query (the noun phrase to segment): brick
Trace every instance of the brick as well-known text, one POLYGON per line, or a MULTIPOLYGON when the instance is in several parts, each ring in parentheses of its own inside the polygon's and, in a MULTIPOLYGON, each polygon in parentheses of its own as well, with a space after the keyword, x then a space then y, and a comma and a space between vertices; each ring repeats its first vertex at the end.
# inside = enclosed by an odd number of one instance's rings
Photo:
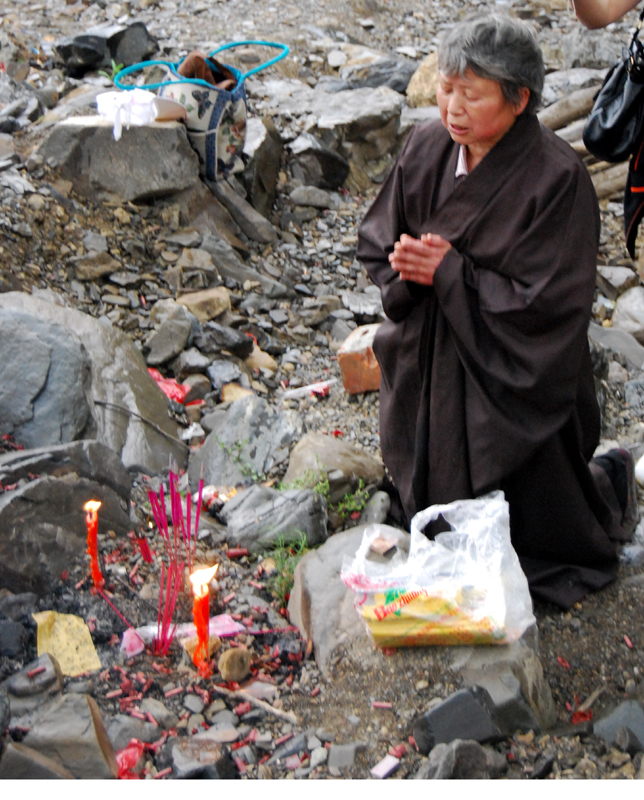
POLYGON ((185 295, 179 298, 177 302, 185 306, 201 322, 206 322, 218 316, 227 310, 230 310, 231 305, 228 291, 224 286, 213 288, 185 295))
POLYGON ((379 327, 379 323, 357 327, 343 343, 337 354, 338 361, 345 390, 350 394, 354 394, 380 389, 380 369, 372 348, 375 335, 379 327))

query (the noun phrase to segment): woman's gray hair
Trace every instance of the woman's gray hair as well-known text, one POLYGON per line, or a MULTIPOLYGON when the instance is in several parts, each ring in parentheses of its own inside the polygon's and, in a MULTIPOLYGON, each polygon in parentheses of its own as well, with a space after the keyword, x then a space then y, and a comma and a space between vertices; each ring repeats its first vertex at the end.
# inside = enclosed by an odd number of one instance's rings
POLYGON ((438 50, 438 65, 440 72, 448 76, 459 75, 463 77, 468 68, 480 77, 497 81, 506 100, 516 107, 521 101, 520 88, 530 89, 530 97, 524 113, 535 114, 541 102, 545 75, 543 57, 534 33, 522 22, 501 14, 490 14, 470 18, 458 23, 444 35, 438 50))

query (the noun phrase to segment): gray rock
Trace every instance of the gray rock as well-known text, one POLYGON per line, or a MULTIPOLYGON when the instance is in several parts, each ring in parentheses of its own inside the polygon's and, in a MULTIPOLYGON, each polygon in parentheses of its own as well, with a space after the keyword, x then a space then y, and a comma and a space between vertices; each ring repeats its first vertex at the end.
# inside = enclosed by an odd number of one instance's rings
POLYGON ((146 343, 150 350, 145 361, 151 366, 156 366, 166 363, 181 353, 186 345, 190 336, 191 330, 190 323, 184 320, 168 319, 161 324, 159 328, 146 343))
POLYGON ((619 730, 623 727, 629 728, 632 733, 642 742, 644 742, 644 711, 640 703, 636 701, 625 701, 618 706, 613 712, 606 717, 594 723, 593 729, 593 733, 604 740, 608 745, 612 745, 615 741, 619 730))
POLYGON ((134 22, 127 26, 108 23, 96 26, 81 34, 63 39, 56 43, 55 50, 62 59, 73 77, 79 77, 89 70, 104 67, 109 68, 112 62, 128 66, 145 60, 157 50, 156 40, 151 36, 142 22, 134 22))
POLYGON ((0 309, 0 338, 3 342, 4 354, 0 367, 0 433, 13 435, 16 441, 26 447, 60 444, 78 438, 86 427, 91 415, 86 395, 90 376, 90 361, 86 349, 76 335, 55 322, 38 319, 26 312, 10 309, 0 309))
POLYGON ((0 657, 16 658, 22 652, 27 640, 27 632, 23 625, 18 622, 10 620, 0 620, 0 657))
POLYGON ((240 735, 238 730, 235 727, 223 725, 218 725, 216 726, 212 726, 205 732, 197 734, 200 738, 206 738, 210 741, 222 744, 226 744, 234 742, 238 740, 240 735))
POLYGON ((192 694, 187 694, 184 699, 184 707, 190 711, 194 714, 199 714, 204 710, 205 704, 203 700, 198 695, 192 694))
POLYGON ((0 760, 0 780, 49 780, 53 779, 70 780, 76 778, 71 772, 52 759, 47 757, 35 750, 15 742, 9 741, 0 760))
POLYGON ((83 246, 88 251, 94 251, 99 254, 107 251, 108 247, 106 237, 93 231, 88 231, 83 238, 83 246))
POLYGON ((614 745, 623 752, 628 753, 632 758, 636 753, 644 751, 644 746, 638 737, 633 732, 630 728, 625 726, 618 729, 614 738, 614 745))
POLYGON ((188 376, 202 373, 207 370, 211 363, 211 358, 202 354, 199 350, 193 347, 183 351, 179 355, 171 365, 171 368, 177 380, 183 382, 188 376))
POLYGON ((214 360, 207 370, 208 377, 210 378, 213 389, 220 393, 224 385, 233 382, 239 381, 242 376, 242 372, 238 366, 232 362, 220 360, 214 360))
MULTIPOLYGON (((7 485, 29 478, 30 473, 42 476, 48 475, 60 478, 73 475, 107 486, 129 503, 132 478, 114 451, 102 443, 92 440, 81 440, 62 445, 12 452, 0 455, 0 483, 7 485)), ((8 616, 12 607, 29 603, 29 595, 19 595, 0 601, 0 611, 8 616)))
POLYGON ((591 321, 589 328, 589 337, 591 342, 603 349, 619 353, 624 356, 633 368, 639 370, 644 367, 644 347, 637 341, 633 335, 624 330, 620 330, 615 328, 605 328, 591 321))
POLYGON ((184 778, 231 779, 237 777, 237 770, 225 746, 217 742, 203 738, 203 734, 199 734, 189 739, 182 739, 172 746, 171 752, 173 768, 177 778, 184 778))
MULTIPOLYGON (((21 621, 26 617, 30 618, 31 615, 36 609, 38 599, 37 595, 30 593, 22 593, 15 595, 10 595, 5 597, 0 600, 0 613, 9 619, 16 621, 21 621)), ((4 482, 0 477, 0 484, 4 482)), ((7 481, 7 483, 13 483, 13 481, 7 481)), ((0 476, 2 473, 0 466, 0 476)))
POLYGON ((93 281, 116 272, 121 269, 121 263, 106 252, 100 253, 91 253, 68 260, 74 267, 76 279, 80 281, 93 281))
POLYGON ((301 186, 293 190, 289 196, 289 198, 294 204, 304 206, 310 206, 323 209, 333 209, 339 207, 339 202, 327 192, 314 186, 301 186))
POLYGON ((335 342, 344 342, 348 336, 352 333, 352 329, 343 319, 337 319, 333 324, 330 331, 331 337, 335 342))
POLYGON ((573 68, 603 69, 612 66, 621 52, 625 42, 618 34, 595 30, 588 30, 579 26, 575 26, 571 33, 562 36, 563 68, 567 70, 573 68))
POLYGON ((338 745, 334 744, 330 746, 327 764, 329 768, 340 769, 347 768, 353 766, 357 753, 367 750, 367 744, 363 742, 353 742, 342 745, 338 745))
POLYGON ((356 315, 371 317, 377 317, 383 310, 381 297, 379 291, 374 291, 378 287, 369 287, 363 292, 355 292, 347 290, 342 291, 341 295, 344 306, 356 315))
POLYGON ((253 340, 248 336, 232 328, 210 321, 204 325, 204 329, 195 340, 195 344, 202 353, 213 354, 218 353, 224 349, 241 359, 245 359, 251 354, 253 347, 253 340))
POLYGON ((259 282, 268 297, 284 297, 287 293, 287 287, 247 266, 241 261, 233 248, 221 237, 210 234, 205 234, 202 244, 202 248, 210 253, 217 269, 222 277, 234 280, 241 284, 247 280, 259 282))
POLYGON ((309 433, 302 438, 291 452, 288 469, 283 480, 286 485, 295 480, 309 479, 310 489, 326 474, 329 480, 330 492, 330 501, 334 503, 344 498, 345 494, 356 491, 361 478, 365 485, 377 484, 384 478, 384 467, 381 461, 368 453, 357 448, 334 437, 318 433, 309 433))
POLYGON ((349 175, 350 170, 349 161, 326 144, 319 138, 309 133, 303 133, 288 145, 292 155, 291 163, 299 170, 303 180, 312 186, 333 189, 340 187, 349 175))
POLYGON ((531 730, 537 732, 541 730, 539 721, 529 702, 524 697, 520 681, 514 676, 510 670, 498 671, 489 674, 481 673, 478 677, 476 685, 488 692, 493 702, 493 706, 491 710, 493 721, 504 735, 510 736, 519 731, 526 732, 531 730))
POLYGON ((203 464, 206 485, 235 486, 243 483, 253 476, 267 473, 273 465, 277 451, 287 446, 299 437, 302 431, 302 422, 298 415, 288 411, 278 412, 261 398, 249 396, 233 402, 226 410, 217 410, 211 415, 213 424, 212 429, 201 448, 192 455, 189 468, 190 484, 196 492, 203 464))
POLYGON ((252 117, 246 121, 246 137, 244 147, 244 154, 248 159, 244 171, 241 175, 241 179, 246 189, 250 203, 262 216, 269 217, 274 203, 283 145, 279 132, 270 118, 266 117, 260 119, 252 117))
POLYGON ((457 739, 473 740, 477 742, 486 742, 501 738, 501 732, 492 717, 493 703, 486 690, 476 687, 457 692, 415 720, 413 727, 413 733, 417 748, 421 754, 426 755, 438 744, 451 742, 457 739))
MULTIPOLYGON (((291 622, 298 627, 304 640, 312 639, 316 662, 326 672, 331 654, 342 640, 352 639, 371 648, 364 626, 354 610, 354 593, 341 582, 340 575, 343 558, 354 556, 362 539, 364 529, 360 527, 334 535, 322 546, 306 554, 299 562, 296 568, 288 608, 291 622)), ((397 538, 408 538, 408 534, 389 527, 386 531, 397 538)), ((320 733, 316 731, 317 736, 324 741, 320 733)))
POLYGON ((96 439, 113 449, 127 468, 138 468, 145 472, 154 474, 166 468, 170 454, 180 465, 185 464, 188 448, 178 441, 178 426, 168 418, 166 398, 149 375, 143 358, 128 336, 117 329, 73 309, 60 307, 19 292, 0 293, 0 310, 14 309, 26 312, 41 320, 57 324, 79 337, 88 355, 91 367, 88 391, 91 401, 92 415, 84 431, 85 437, 96 439), (154 427, 144 420, 154 422, 154 427))
POLYGON ((146 698, 140 704, 141 710, 145 713, 150 713, 158 723, 160 727, 167 730, 176 726, 179 721, 178 716, 170 710, 159 700, 152 698, 146 698))
POLYGON ((216 198, 225 206, 244 233, 252 240, 269 244, 275 242, 278 236, 274 226, 245 200, 227 183, 223 181, 214 182, 210 181, 205 181, 216 198))
POLYGON ((41 595, 48 591, 51 580, 59 578, 62 571, 68 567, 70 557, 85 550, 86 528, 82 507, 90 499, 99 500, 102 504, 99 516, 99 532, 114 530, 123 536, 130 530, 129 505, 131 479, 116 455, 106 447, 95 442, 77 442, 49 450, 42 448, 36 451, 21 451, 0 458, 0 476, 16 476, 42 463, 44 470, 53 473, 19 485, 17 489, 0 494, 0 583, 16 592, 33 591, 41 595), (60 473, 55 469, 56 459, 60 460, 60 473), (48 507, 47 515, 42 514, 43 507, 48 507))
POLYGON ((239 720, 238 716, 228 709, 223 709, 210 714, 206 709, 206 718, 212 727, 235 727, 239 724, 239 720))
POLYGON ((34 749, 68 769, 76 778, 95 779, 117 778, 118 772, 114 750, 107 735, 98 707, 93 699, 87 695, 70 694, 62 697, 37 718, 24 741, 25 745, 34 749))
POLYGON ((307 749, 306 744, 306 733, 299 733, 278 747, 276 749, 271 757, 267 762, 268 765, 277 764, 292 755, 303 752, 307 749))
POLYGON ((416 62, 406 59, 383 55, 366 66, 360 63, 356 64, 348 64, 340 69, 340 76, 346 82, 350 89, 386 87, 400 93, 404 93, 411 78, 418 66, 416 62))
POLYGON ((488 754, 482 745, 475 741, 465 741, 458 739, 447 744, 443 743, 434 746, 427 760, 421 767, 414 777, 416 779, 425 779, 442 780, 453 779, 476 780, 485 780, 491 778, 488 754))
POLYGON ((110 720, 107 729, 107 734, 115 752, 125 747, 129 744, 130 740, 134 738, 147 743, 152 743, 158 740, 162 734, 162 728, 149 722, 145 722, 124 714, 118 714, 110 720))
POLYGON ((390 510, 391 502, 390 496, 386 492, 378 491, 373 494, 367 503, 360 516, 358 525, 379 524, 384 523, 390 510))
POLYGON ((287 541, 297 541, 301 534, 305 535, 309 547, 319 544, 327 539, 326 512, 326 500, 312 490, 281 491, 255 485, 238 493, 224 506, 222 515, 228 526, 228 543, 236 547, 247 547, 252 553, 268 549, 281 535, 287 541))
POLYGON ((5 696, 9 705, 11 716, 15 723, 19 718, 32 713, 59 698, 63 688, 63 676, 57 661, 48 654, 44 654, 5 681, 0 687, 0 692, 6 692, 5 696), (41 667, 45 667, 44 671, 29 677, 30 672, 41 667))
POLYGON ((328 756, 328 750, 323 746, 320 746, 313 748, 310 754, 310 767, 314 769, 326 763, 328 756))
POLYGON ((39 154, 50 166, 59 169, 62 177, 72 181, 75 191, 82 196, 97 199, 107 192, 116 194, 125 200, 149 199, 180 191, 195 185, 199 178, 198 158, 188 142, 185 125, 175 122, 158 122, 123 130, 122 137, 118 142, 114 140, 111 123, 100 117, 72 117, 57 124, 39 148, 39 154), (157 153, 164 153, 164 158, 160 159, 157 153))
POLYGON ((197 400, 203 399, 211 392, 211 381, 204 375, 197 374, 193 375, 188 375, 182 382, 190 387, 190 388, 184 402, 188 403, 197 400))

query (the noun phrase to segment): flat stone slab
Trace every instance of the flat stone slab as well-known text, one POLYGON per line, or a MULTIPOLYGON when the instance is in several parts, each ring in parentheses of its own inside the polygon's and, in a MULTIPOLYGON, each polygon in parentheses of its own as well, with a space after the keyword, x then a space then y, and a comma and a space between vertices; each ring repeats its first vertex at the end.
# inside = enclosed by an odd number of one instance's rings
POLYGON ((174 122, 158 122, 123 130, 120 141, 114 141, 111 123, 99 116, 68 118, 56 125, 39 149, 39 153, 49 165, 59 169, 62 177, 72 181, 75 191, 85 197, 96 198, 107 192, 117 194, 125 200, 145 199, 167 195, 193 186, 199 179, 198 157, 189 144, 184 124, 174 122))
MULTIPOLYGON (((298 627, 303 638, 312 640, 316 662, 325 676, 332 674, 330 668, 340 654, 354 663, 357 670, 366 674, 369 670, 390 676, 391 660, 372 643, 354 606, 354 592, 341 582, 340 573, 344 557, 351 558, 359 548, 365 525, 332 536, 324 545, 306 554, 298 564, 288 607, 291 622, 298 627)), ((507 725, 511 728, 513 719, 518 727, 551 727, 557 719, 549 687, 545 680, 538 654, 536 629, 532 628, 518 641, 510 644, 487 646, 425 647, 401 648, 396 653, 397 673, 404 674, 406 659, 417 665, 419 661, 427 667, 438 666, 442 672, 449 670, 459 676, 465 686, 479 686, 487 690, 507 725)), ((410 536, 403 531, 387 527, 387 534, 401 538, 410 536)))

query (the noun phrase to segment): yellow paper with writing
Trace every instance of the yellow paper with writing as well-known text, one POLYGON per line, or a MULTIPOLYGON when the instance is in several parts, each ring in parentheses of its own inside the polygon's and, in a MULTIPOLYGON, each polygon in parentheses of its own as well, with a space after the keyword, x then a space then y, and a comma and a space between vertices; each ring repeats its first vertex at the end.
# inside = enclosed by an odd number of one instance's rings
POLYGON ((408 589, 385 594, 378 592, 368 595, 366 601, 356 606, 368 627, 375 643, 382 647, 393 647, 427 645, 437 645, 448 646, 505 643, 505 630, 489 617, 475 614, 460 605, 457 599, 451 599, 420 589, 408 589))
POLYGON ((101 664, 95 649, 90 632, 84 620, 78 616, 61 614, 51 610, 32 614, 37 624, 37 640, 38 656, 48 653, 56 658, 64 675, 72 677, 77 676, 83 673, 101 669, 101 664))

